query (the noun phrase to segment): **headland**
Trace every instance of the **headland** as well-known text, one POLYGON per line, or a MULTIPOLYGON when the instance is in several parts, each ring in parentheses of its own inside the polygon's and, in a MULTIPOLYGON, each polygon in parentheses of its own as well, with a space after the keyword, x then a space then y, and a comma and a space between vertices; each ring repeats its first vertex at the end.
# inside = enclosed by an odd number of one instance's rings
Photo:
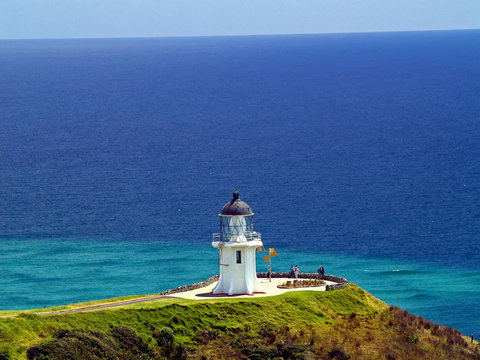
MULTIPOLYGON (((215 280, 213 276, 206 287, 201 283, 188 285, 197 289, 176 289, 149 296, 104 300, 103 304, 118 304, 107 308, 88 308, 97 304, 77 304, 71 308, 85 308, 79 312, 52 313, 51 309, 40 309, 16 314, 15 318, 0 318, 0 359, 124 359, 253 359, 409 359, 413 358, 436 359, 480 359, 479 343, 451 328, 444 327, 395 307, 389 306, 354 284, 344 283, 327 291, 328 278, 322 287, 289 290, 277 295, 229 296, 185 296, 189 291, 208 295, 208 286, 213 286, 215 280)), ((268 282, 275 287, 286 279, 274 273, 271 282, 259 273, 260 282, 268 282)))

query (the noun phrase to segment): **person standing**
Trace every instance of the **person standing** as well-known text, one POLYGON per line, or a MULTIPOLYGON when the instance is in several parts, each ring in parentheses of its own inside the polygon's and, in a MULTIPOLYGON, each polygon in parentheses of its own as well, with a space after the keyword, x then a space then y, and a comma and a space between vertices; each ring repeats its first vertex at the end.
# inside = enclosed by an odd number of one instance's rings
POLYGON ((291 265, 290 272, 290 278, 293 278, 295 273, 294 266, 295 265, 291 265))
POLYGON ((318 277, 321 281, 323 279, 324 273, 324 267, 320 265, 318 271, 318 277))
POLYGON ((299 271, 298 265, 295 265, 295 279, 298 279, 299 271))

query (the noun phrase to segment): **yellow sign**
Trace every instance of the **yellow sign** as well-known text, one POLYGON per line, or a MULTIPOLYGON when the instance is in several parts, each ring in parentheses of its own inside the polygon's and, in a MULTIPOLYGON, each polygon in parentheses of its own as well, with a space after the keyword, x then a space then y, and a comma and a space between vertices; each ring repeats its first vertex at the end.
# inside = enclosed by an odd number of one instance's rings
POLYGON ((269 262, 268 267, 268 276, 270 283, 271 281, 271 257, 275 256, 279 256, 278 255, 275 251, 274 248, 269 248, 269 255, 263 257, 263 260, 265 260, 269 262))

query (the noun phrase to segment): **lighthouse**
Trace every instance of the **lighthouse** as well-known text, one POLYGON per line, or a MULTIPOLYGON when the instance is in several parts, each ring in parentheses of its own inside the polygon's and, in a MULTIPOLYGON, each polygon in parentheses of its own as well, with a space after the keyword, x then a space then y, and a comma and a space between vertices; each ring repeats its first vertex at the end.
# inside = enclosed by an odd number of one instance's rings
POLYGON ((261 234, 253 230, 253 218, 254 214, 248 204, 240 200, 238 190, 233 191, 233 199, 226 204, 219 215, 220 219, 220 233, 213 234, 213 239, 212 246, 219 249, 219 256, 220 276, 217 284, 213 290, 213 294, 226 294, 230 295, 251 294, 258 292, 264 292, 257 279, 256 272, 256 261, 255 252, 264 250, 261 238, 261 234))

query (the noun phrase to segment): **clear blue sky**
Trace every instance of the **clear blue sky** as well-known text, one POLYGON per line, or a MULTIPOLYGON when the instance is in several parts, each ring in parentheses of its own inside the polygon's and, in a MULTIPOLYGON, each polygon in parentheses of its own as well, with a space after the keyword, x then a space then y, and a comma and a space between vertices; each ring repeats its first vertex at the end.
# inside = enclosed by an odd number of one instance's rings
POLYGON ((230 35, 355 32, 421 30, 464 29, 480 29, 480 0, 0 0, 0 39, 37 38, 131 37, 230 35))

